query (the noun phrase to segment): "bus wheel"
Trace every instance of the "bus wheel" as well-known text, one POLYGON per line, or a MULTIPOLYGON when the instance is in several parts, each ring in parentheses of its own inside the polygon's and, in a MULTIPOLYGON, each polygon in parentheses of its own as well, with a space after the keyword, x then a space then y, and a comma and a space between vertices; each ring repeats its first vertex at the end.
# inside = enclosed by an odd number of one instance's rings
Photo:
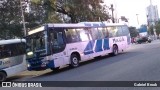
POLYGON ((70 67, 75 68, 73 67, 78 67, 79 65, 79 58, 76 54, 72 54, 70 60, 71 62, 70 67))
POLYGON ((5 81, 7 76, 5 72, 0 72, 0 82, 5 81))
POLYGON ((117 45, 113 45, 113 50, 111 54, 109 55, 114 56, 118 55, 118 46, 117 45))

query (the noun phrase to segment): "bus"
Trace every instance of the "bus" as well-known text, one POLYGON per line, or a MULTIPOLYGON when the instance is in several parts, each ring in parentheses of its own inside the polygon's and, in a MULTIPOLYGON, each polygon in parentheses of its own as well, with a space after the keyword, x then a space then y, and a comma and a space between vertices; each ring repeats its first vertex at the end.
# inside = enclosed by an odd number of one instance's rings
POLYGON ((93 59, 96 57, 102 56, 110 54, 115 56, 119 53, 122 52, 129 46, 130 42, 130 34, 128 28, 128 26, 124 24, 109 24, 101 22, 82 22, 84 23, 66 24, 53 24, 49 23, 29 31, 27 38, 26 36, 27 46, 27 52, 28 70, 30 71, 35 70, 35 71, 39 70, 43 70, 47 69, 56 70, 65 66, 78 67, 80 62, 82 62, 93 59))
POLYGON ((24 39, 11 39, 7 40, 0 40, 0 80, 1 82, 6 80, 6 78, 10 77, 25 70, 27 70, 26 55, 26 40, 24 39))

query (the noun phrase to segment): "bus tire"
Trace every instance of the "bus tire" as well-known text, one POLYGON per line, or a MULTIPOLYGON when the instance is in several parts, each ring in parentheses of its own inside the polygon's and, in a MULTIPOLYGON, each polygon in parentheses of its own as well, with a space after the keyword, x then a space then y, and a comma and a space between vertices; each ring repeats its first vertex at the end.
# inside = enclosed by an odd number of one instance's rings
POLYGON ((118 55, 118 46, 117 45, 113 45, 113 50, 111 54, 109 55, 114 56, 118 55))
POLYGON ((80 62, 78 55, 73 53, 70 58, 71 63, 70 66, 70 67, 74 68, 79 66, 79 60, 80 62))
POLYGON ((5 72, 1 71, 0 72, 0 82, 1 82, 5 81, 7 76, 5 72))

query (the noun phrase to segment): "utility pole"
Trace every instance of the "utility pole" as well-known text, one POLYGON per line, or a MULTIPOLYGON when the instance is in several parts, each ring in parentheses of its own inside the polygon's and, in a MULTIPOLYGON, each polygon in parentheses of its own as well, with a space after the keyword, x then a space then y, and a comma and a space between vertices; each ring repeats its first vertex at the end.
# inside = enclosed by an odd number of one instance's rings
POLYGON ((139 26, 139 20, 138 15, 140 14, 136 14, 137 18, 137 22, 139 26))
POLYGON ((149 16, 148 14, 146 15, 147 19, 147 27, 148 35, 151 35, 151 33, 149 29, 150 25, 149 24, 149 18, 148 20, 149 16))
POLYGON ((114 18, 114 11, 113 4, 111 4, 111 8, 110 8, 112 12, 112 22, 115 23, 114 18))
POLYGON ((24 12, 23 11, 22 2, 21 1, 23 0, 20 0, 21 13, 22 15, 22 20, 24 32, 24 36, 28 35, 27 34, 27 32, 25 22, 24 12))
POLYGON ((152 0, 150 0, 150 5, 152 5, 152 0))

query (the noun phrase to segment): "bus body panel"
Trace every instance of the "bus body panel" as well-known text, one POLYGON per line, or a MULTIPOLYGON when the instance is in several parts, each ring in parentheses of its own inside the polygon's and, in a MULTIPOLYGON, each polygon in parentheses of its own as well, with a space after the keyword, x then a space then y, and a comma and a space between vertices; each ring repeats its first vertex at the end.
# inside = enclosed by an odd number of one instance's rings
POLYGON ((118 46, 119 50, 119 52, 122 52, 126 47, 127 41, 127 37, 125 36, 121 36, 123 37, 119 37, 109 38, 108 41, 106 39, 108 38, 102 39, 100 39, 97 43, 97 40, 93 41, 77 42, 78 43, 67 44, 65 50, 61 53, 56 54, 49 56, 51 58, 48 60, 53 60, 54 62, 53 68, 54 67, 60 67, 64 65, 70 64, 70 57, 73 52, 78 52, 80 54, 82 63, 84 61, 85 61, 93 59, 95 57, 99 56, 103 56, 107 54, 112 52, 112 48, 115 43, 118 46), (94 42, 93 45, 94 46, 90 45, 88 44, 92 44, 89 42, 94 42), (64 56, 64 52, 67 52, 67 56, 64 56), (101 42, 102 44, 99 43, 101 42), (77 47, 78 46, 80 47, 77 47))
POLYGON ((112 51, 113 45, 116 44, 118 46, 119 52, 123 52, 121 51, 124 50, 126 48, 127 42, 127 37, 126 36, 123 36, 119 37, 109 38, 109 46, 111 49, 111 53, 112 51))
POLYGON ((23 71, 27 70, 26 57, 25 55, 22 55, 21 61, 22 60, 24 61, 20 64, 13 66, 12 66, 8 68, 2 69, 7 73, 7 77, 9 77, 19 73, 23 71))
POLYGON ((6 69, 4 68, 15 66, 19 64, 22 64, 23 63, 23 59, 24 55, 19 55, 21 56, 10 57, 2 59, 0 59, 0 68, 2 69, 6 69))
POLYGON ((59 67, 69 64, 70 64, 70 57, 72 53, 77 52, 80 54, 82 61, 85 61, 91 58, 90 57, 89 55, 84 55, 83 45, 84 46, 87 46, 84 44, 87 44, 87 42, 80 42, 82 43, 78 42, 76 43, 72 43, 72 45, 68 44, 66 46, 65 50, 59 53, 58 53, 51 55, 48 56, 44 59, 41 61, 49 60, 48 65, 49 63, 49 67, 47 68, 52 68, 50 67, 54 68, 59 67), (78 45, 82 46, 83 47, 77 47, 78 45))
POLYGON ((9 77, 21 72, 27 70, 26 57, 26 40, 24 39, 10 39, 8 40, 1 40, 0 43, 0 70, 5 72, 7 75, 7 77, 9 77))

